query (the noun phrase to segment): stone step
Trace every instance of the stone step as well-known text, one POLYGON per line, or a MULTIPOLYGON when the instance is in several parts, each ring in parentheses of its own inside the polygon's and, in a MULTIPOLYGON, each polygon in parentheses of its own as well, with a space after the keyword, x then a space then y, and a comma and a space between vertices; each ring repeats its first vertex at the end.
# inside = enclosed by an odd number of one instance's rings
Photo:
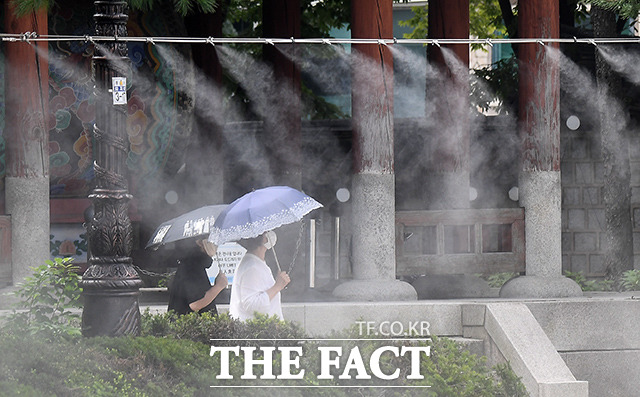
POLYGON ((470 338, 460 337, 450 337, 449 339, 453 340, 461 345, 462 349, 468 352, 477 356, 485 356, 484 341, 481 339, 470 338))

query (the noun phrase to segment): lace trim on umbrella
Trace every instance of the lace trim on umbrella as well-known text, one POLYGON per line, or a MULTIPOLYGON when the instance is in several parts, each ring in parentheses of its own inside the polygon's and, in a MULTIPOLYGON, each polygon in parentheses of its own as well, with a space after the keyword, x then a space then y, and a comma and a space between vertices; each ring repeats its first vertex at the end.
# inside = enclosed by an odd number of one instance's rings
POLYGON ((281 226, 299 221, 307 214, 313 210, 323 206, 311 197, 305 197, 304 199, 294 204, 293 206, 270 215, 257 221, 241 225, 237 225, 223 229, 214 226, 211 232, 208 240, 217 245, 227 242, 256 237, 267 231, 281 226))

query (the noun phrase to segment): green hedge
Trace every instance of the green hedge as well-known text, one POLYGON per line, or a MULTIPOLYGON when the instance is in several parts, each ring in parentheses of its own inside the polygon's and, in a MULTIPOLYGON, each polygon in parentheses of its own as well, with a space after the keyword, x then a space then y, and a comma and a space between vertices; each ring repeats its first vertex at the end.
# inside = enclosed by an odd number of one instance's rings
MULTIPOLYGON (((409 356, 380 355, 379 366, 383 374, 400 373, 395 379, 383 380, 373 377, 365 384, 373 387, 348 388, 344 386, 363 386, 358 380, 338 378, 340 371, 336 370, 333 379, 320 380, 320 344, 327 343, 343 349, 339 369, 344 369, 351 358, 350 353, 357 352, 364 365, 346 373, 361 371, 371 373, 371 368, 366 364, 373 351, 382 346, 401 346, 399 341, 381 340, 359 337, 356 328, 330 336, 344 340, 329 342, 308 338, 297 324, 263 316, 245 322, 237 321, 227 315, 213 316, 208 314, 177 316, 172 313, 153 315, 147 312, 142 315, 141 336, 81 338, 79 316, 72 309, 79 306, 78 277, 70 260, 58 258, 34 269, 34 273, 16 292, 23 300, 22 310, 6 317, 0 333, 0 396, 193 396, 216 395, 252 396, 261 391, 276 395, 307 396, 402 396, 406 395, 449 396, 526 396, 521 382, 508 366, 487 367, 484 358, 472 355, 448 339, 402 341, 431 348, 429 356, 422 354, 418 363, 424 379, 408 381, 406 375, 415 369, 409 356), (215 376, 221 372, 220 356, 210 356, 211 346, 299 346, 302 350, 298 371, 305 370, 304 379, 277 380, 277 385, 299 387, 255 390, 246 385, 264 386, 274 385, 274 381, 265 379, 249 380, 240 378, 244 371, 244 358, 231 354, 229 372, 234 378, 230 380, 218 380, 215 376), (405 386, 431 386, 410 389, 405 386)), ((277 349, 273 359, 274 374, 280 374, 280 357, 277 349)))
MULTIPOLYGON (((295 345, 294 340, 306 337, 296 324, 265 317, 243 323, 222 315, 218 317, 193 315, 177 317, 170 314, 152 315, 144 313, 142 324, 142 335, 137 337, 51 338, 8 331, 0 335, 0 395, 7 396, 189 396, 218 395, 251 396, 256 394, 256 389, 230 388, 211 388, 212 385, 274 384, 268 380, 244 380, 239 378, 244 370, 242 359, 231 355, 230 370, 234 380, 217 380, 215 376, 220 373, 219 358, 210 356, 211 337, 235 340, 227 342, 232 345, 246 345, 251 343, 248 338, 273 339, 272 344, 295 345)), ((275 395, 305 396, 309 395, 328 396, 407 396, 416 395, 439 396, 522 396, 526 394, 520 381, 507 366, 487 368, 484 358, 473 355, 463 350, 454 342, 445 338, 434 338, 431 344, 431 355, 421 359, 421 373, 426 376, 424 380, 412 381, 411 385, 430 385, 428 389, 385 388, 384 386, 408 385, 405 375, 410 367, 408 357, 383 356, 382 371, 391 374, 395 368, 400 368, 403 375, 393 381, 370 380, 368 384, 378 384, 376 388, 290 388, 268 389, 275 395)), ((313 349, 321 342, 305 341, 300 367, 305 369, 305 379, 282 381, 278 384, 341 386, 354 384, 355 380, 317 380, 319 360, 313 349)), ((366 339, 342 342, 346 352, 357 345, 365 358, 382 343, 388 345, 392 343, 366 339)), ((331 338, 351 338, 354 330, 348 330, 331 338)), ((274 373, 279 374, 279 360, 274 356, 274 373)))

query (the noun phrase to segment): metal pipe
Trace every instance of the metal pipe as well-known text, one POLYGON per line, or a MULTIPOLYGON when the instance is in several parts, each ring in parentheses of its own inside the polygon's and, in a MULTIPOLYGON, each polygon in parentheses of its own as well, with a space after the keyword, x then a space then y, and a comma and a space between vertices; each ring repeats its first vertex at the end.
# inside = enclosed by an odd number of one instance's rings
POLYGON ((443 39, 378 39, 358 38, 354 39, 332 38, 234 38, 200 37, 118 36, 94 35, 34 35, 31 31, 20 34, 14 34, 0 33, 0 40, 10 42, 66 41, 107 42, 147 42, 152 44, 167 43, 198 44, 290 44, 294 43, 303 44, 369 44, 376 45, 409 44, 438 45, 471 44, 484 44, 490 46, 497 44, 519 44, 536 43, 542 45, 553 43, 577 43, 598 45, 599 44, 635 44, 640 43, 640 38, 636 37, 610 38, 495 38, 443 39))
POLYGON ((309 288, 315 288, 316 257, 316 219, 310 219, 309 232, 309 263, 308 284, 309 288))
POLYGON ((333 217, 333 225, 331 247, 332 269, 332 276, 333 280, 338 280, 340 277, 340 217, 333 217))

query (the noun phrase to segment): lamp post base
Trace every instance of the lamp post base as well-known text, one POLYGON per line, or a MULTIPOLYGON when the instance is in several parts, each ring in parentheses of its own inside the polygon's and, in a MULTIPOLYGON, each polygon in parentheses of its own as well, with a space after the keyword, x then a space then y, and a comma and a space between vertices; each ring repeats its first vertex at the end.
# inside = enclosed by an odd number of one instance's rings
POLYGON ((100 336, 111 336, 134 335, 139 334, 140 328, 139 289, 142 283, 133 270, 134 278, 118 279, 108 277, 100 278, 90 278, 91 273, 107 271, 117 269, 120 271, 124 270, 131 275, 127 269, 128 265, 112 266, 95 265, 87 270, 81 283, 83 288, 84 309, 82 315, 82 334, 87 337, 100 336))

